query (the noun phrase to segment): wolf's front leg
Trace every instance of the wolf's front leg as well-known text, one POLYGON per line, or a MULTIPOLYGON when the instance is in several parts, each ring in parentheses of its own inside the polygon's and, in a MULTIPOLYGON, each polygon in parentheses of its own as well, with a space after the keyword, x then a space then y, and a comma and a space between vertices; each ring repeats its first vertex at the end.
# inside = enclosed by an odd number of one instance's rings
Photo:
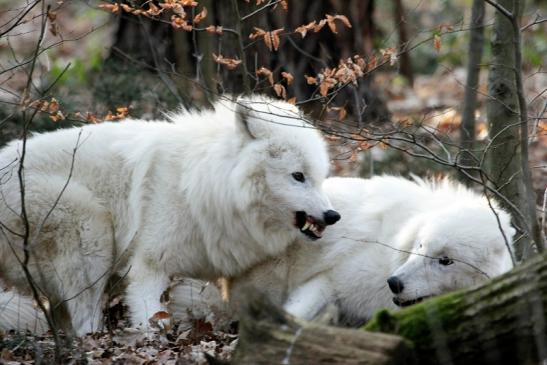
MULTIPOLYGON (((161 302, 161 296, 168 287, 169 283, 169 279, 166 273, 155 271, 147 265, 139 264, 132 267, 128 275, 129 283, 127 290, 127 304, 129 305, 132 325, 147 330, 152 329, 150 320, 157 312, 166 311, 166 307, 161 302)), ((161 319, 157 322, 159 326, 165 326, 170 323, 170 319, 161 319)))
POLYGON ((328 279, 323 276, 318 276, 298 287, 290 293, 288 298, 283 307, 287 312, 296 317, 308 320, 314 319, 319 312, 329 303, 334 300, 334 291, 328 279))

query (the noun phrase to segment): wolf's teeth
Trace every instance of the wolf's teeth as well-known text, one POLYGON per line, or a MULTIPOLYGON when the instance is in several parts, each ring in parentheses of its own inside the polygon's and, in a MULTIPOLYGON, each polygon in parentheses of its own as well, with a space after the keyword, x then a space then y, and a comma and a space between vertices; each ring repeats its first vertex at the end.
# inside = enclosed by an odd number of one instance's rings
POLYGON ((303 231, 305 230, 309 228, 307 227, 310 227, 310 224, 307 220, 305 224, 301 229, 303 231))

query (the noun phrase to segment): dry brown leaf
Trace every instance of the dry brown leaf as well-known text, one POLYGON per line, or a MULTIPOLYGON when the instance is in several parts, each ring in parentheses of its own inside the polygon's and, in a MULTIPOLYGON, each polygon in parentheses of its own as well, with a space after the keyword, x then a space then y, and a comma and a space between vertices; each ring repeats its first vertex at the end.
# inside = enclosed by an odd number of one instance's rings
POLYGON ((340 20, 346 27, 351 28, 352 28, 351 24, 346 16, 342 15, 337 15, 333 16, 328 14, 326 14, 326 19, 325 19, 321 21, 326 21, 326 22, 330 29, 332 33, 337 34, 337 30, 335 22, 335 20, 340 20))
POLYGON ((259 37, 263 37, 267 32, 261 28, 255 27, 254 28, 255 31, 249 35, 249 38, 253 40, 259 38, 259 37))
POLYGON ((130 6, 127 4, 124 3, 120 4, 120 5, 125 12, 131 13, 134 9, 130 6))
POLYGON ((325 96, 327 95, 329 88, 329 84, 325 82, 322 82, 320 85, 320 95, 325 96))
POLYGON ((207 9, 208 8, 204 7, 203 8, 200 13, 199 13, 194 17, 193 21, 195 24, 199 24, 205 17, 206 19, 207 13, 207 9))
POLYGON ((268 69, 264 67, 260 67, 256 72, 257 76, 267 77, 268 78, 268 82, 273 86, 274 82, 273 77, 273 72, 268 69))
POLYGON ((217 26, 211 25, 205 28, 206 32, 221 35, 223 34, 223 27, 221 26, 217 26))
POLYGON ((269 33, 267 33, 263 35, 263 39, 266 46, 271 52, 272 50, 272 41, 271 37, 269 33))
POLYGON ((151 316, 149 320, 156 321, 156 322, 163 319, 169 319, 171 316, 168 312, 164 311, 157 311, 152 317, 151 316))
POLYGON ((283 97, 281 98, 286 99, 287 95, 286 94, 286 90, 284 86, 278 83, 273 86, 275 92, 278 97, 283 97))
POLYGON ((303 39, 305 37, 308 31, 314 30, 316 25, 316 21, 312 21, 306 25, 303 25, 296 28, 294 32, 300 33, 303 39))
POLYGON ((352 26, 349 20, 346 16, 342 15, 335 15, 334 18, 340 20, 346 27, 351 28, 352 28, 352 26))
POLYGON ((224 66, 231 70, 235 69, 241 62, 243 61, 234 59, 226 58, 221 55, 217 55, 213 53, 212 55, 215 62, 224 66))
POLYGON ((318 32, 323 28, 327 21, 326 19, 322 19, 320 22, 315 25, 314 24, 313 30, 314 32, 318 32))
POLYGON ((105 121, 113 121, 115 118, 114 114, 110 111, 108 111, 108 112, 104 118, 105 121))
POLYGON ((287 72, 282 72, 281 75, 287 81, 287 85, 289 85, 289 86, 293 83, 294 79, 293 75, 287 72))
POLYGON ((335 79, 328 77, 321 82, 319 87, 320 95, 325 96, 327 95, 329 90, 335 86, 337 82, 336 81, 335 79))
POLYGON ((341 106, 338 112, 338 120, 341 121, 345 120, 347 116, 347 112, 345 108, 341 106))
POLYGON ((161 14, 163 10, 163 9, 155 5, 154 3, 150 2, 149 5, 149 9, 145 12, 147 16, 148 15, 153 16, 157 16, 161 14))
MULTIPOLYGON (((178 0, 179 5, 180 3, 183 6, 192 7, 196 7, 198 4, 198 2, 191 0, 178 0)), ((176 2, 178 2, 177 1, 173 1, 176 2)))
POLYGON ((55 113, 60 110, 60 105, 58 101, 54 98, 52 98, 49 104, 48 109, 50 113, 55 113))
POLYGON ((118 107, 116 108, 117 116, 120 120, 121 119, 127 116, 129 112, 129 108, 127 107, 118 107))
POLYGON ((108 3, 104 4, 100 4, 98 7, 104 10, 109 11, 113 13, 118 13, 120 10, 119 4, 117 3, 109 4, 111 3, 108 3))
POLYGON ((312 85, 316 85, 317 83, 317 78, 310 76, 305 75, 304 77, 306 78, 307 84, 312 85))
POLYGON ((433 40, 433 44, 435 49, 439 52, 441 47, 441 39, 440 35, 435 34, 433 40))
POLYGON ((53 122, 57 122, 61 120, 64 120, 65 118, 64 114, 63 114, 60 110, 52 114, 51 113, 49 117, 53 122))
POLYGON ((366 69, 366 64, 365 60, 360 56, 356 55, 354 57, 354 61, 362 71, 365 71, 366 69))
POLYGON ((165 329, 169 329, 170 327, 168 324, 171 318, 171 314, 165 311, 159 311, 153 314, 153 316, 149 318, 149 321, 150 325, 160 327, 165 329), (160 322, 162 322, 161 324, 160 326, 160 322))
POLYGON ((270 32, 271 42, 274 50, 276 51, 279 49, 280 43, 280 39, 279 35, 284 29, 285 28, 281 28, 270 32))
POLYGON ((376 55, 372 55, 372 56, 369 61, 367 65, 367 72, 373 70, 377 67, 377 60, 376 55))
POLYGON ((172 15, 171 20, 171 24, 173 28, 178 29, 182 28, 183 30, 188 31, 192 31, 193 28, 191 24, 181 17, 176 15, 172 15))
POLYGON ((28 104, 30 108, 31 107, 37 109, 43 112, 44 112, 49 109, 48 108, 49 102, 46 102, 48 101, 38 99, 33 101, 28 104))

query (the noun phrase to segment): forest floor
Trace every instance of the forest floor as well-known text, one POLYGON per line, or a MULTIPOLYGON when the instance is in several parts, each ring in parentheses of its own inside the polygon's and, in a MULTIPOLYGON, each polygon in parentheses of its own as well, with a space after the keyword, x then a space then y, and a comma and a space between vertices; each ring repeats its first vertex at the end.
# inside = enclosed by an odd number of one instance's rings
MULTIPOLYGON (((63 356, 63 363, 72 364, 92 364, 96 365, 123 364, 207 364, 209 359, 214 359, 218 361, 225 361, 229 359, 237 343, 237 335, 219 331, 215 331, 208 322, 196 321, 192 329, 181 330, 176 326, 169 331, 146 336, 136 330, 114 330, 113 332, 95 333, 76 339, 62 346, 63 356)), ((55 343, 51 334, 37 335, 13 333, 0 334, 0 364, 48 364, 55 363, 55 343)))

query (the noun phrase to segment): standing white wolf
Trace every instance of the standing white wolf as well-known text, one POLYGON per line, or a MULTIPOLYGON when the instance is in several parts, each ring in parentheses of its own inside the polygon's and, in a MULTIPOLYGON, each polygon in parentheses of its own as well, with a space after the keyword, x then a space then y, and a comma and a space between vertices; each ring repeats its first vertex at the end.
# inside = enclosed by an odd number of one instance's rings
MULTIPOLYGON (((133 121, 92 125, 33 136, 27 142, 24 163, 25 205, 30 225, 30 271, 38 287, 48 296, 52 306, 65 303, 74 331, 79 335, 99 329, 102 316, 101 299, 108 277, 115 271, 128 278, 127 298, 133 325, 147 325, 151 315, 166 309, 159 299, 169 283, 170 276, 176 274, 207 279, 223 276, 232 277, 270 256, 281 254, 295 238, 318 239, 327 225, 333 224, 340 218, 320 189, 329 168, 329 160, 320 133, 303 120, 297 109, 288 103, 262 98, 248 98, 233 102, 219 102, 212 112, 171 116, 174 123, 133 121)), ((22 152, 22 142, 13 142, 0 152, 1 177, 0 182, 0 279, 22 291, 28 286, 19 262, 23 258, 22 238, 24 225, 21 219, 21 195, 17 172, 22 152)))
MULTIPOLYGON (((252 285, 265 292, 273 302, 284 306, 289 313, 310 320, 328 303, 336 303, 343 317, 351 324, 369 318, 378 308, 395 308, 412 304, 428 297, 477 284, 511 269, 512 263, 510 251, 514 229, 510 225, 510 215, 496 206, 493 212, 486 198, 447 180, 437 182, 412 181, 397 177, 383 176, 366 180, 353 178, 328 178, 323 185, 325 192, 343 217, 337 225, 328 230, 321 241, 311 246, 300 242, 289 248, 285 254, 255 267, 233 283, 232 297, 237 303, 238 293, 243 286, 252 285)), ((202 314, 209 309, 226 311, 220 302, 220 296, 215 286, 192 281, 174 288, 172 292, 172 311, 184 318, 186 312, 202 314)))

